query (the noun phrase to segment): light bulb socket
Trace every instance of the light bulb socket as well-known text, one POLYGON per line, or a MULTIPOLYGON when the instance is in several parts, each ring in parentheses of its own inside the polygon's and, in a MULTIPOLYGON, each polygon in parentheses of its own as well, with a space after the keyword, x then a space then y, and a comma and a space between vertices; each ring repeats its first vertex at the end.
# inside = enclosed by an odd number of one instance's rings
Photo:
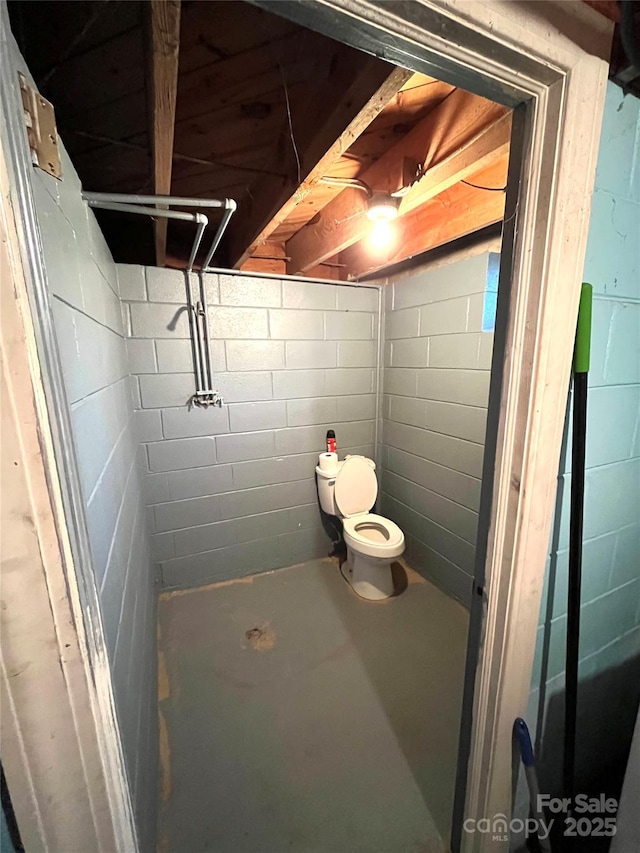
POLYGON ((374 222, 388 222, 396 218, 398 214, 399 199, 392 196, 387 193, 374 193, 367 203, 367 217, 374 222))

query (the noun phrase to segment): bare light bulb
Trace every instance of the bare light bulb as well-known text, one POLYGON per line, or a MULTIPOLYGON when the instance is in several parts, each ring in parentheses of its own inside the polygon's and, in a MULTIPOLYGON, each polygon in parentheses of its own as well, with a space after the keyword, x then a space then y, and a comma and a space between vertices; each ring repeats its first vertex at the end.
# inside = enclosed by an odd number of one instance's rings
POLYGON ((374 224, 369 235, 369 243, 372 249, 379 252, 383 251, 391 246, 394 241, 395 234, 394 229, 388 220, 379 219, 374 224))

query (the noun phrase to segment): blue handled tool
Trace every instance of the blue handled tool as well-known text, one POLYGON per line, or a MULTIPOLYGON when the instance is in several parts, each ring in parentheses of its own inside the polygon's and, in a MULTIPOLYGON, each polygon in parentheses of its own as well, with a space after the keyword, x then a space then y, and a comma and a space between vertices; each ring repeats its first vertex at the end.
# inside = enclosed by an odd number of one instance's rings
MULTIPOLYGON (((530 797, 531 810, 540 827, 544 822, 544 815, 539 804, 539 787, 536 770, 534 753, 529 731, 525 720, 521 718, 516 718, 513 729, 515 737, 518 743, 530 797)), ((548 838, 541 838, 538 833, 538 840, 542 853, 553 853, 548 838)))

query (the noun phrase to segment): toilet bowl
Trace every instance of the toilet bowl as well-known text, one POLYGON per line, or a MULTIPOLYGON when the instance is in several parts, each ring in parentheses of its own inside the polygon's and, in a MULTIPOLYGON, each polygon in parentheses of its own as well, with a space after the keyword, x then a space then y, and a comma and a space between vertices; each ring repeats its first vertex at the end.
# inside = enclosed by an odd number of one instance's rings
POLYGON ((342 568, 343 574, 358 595, 366 600, 381 600, 393 595, 393 583, 390 563, 405 551, 404 533, 393 521, 370 511, 376 500, 378 488, 374 461, 362 456, 347 456, 344 461, 336 463, 334 468, 316 467, 318 491, 322 509, 329 514, 342 518, 345 543, 347 547, 347 562, 342 568))
POLYGON ((354 589, 361 597, 371 600, 387 598, 393 594, 393 581, 390 567, 392 560, 401 555, 405 551, 404 535, 401 529, 392 521, 382 516, 370 513, 366 513, 344 519, 343 524, 344 537, 347 547, 348 579, 354 589))

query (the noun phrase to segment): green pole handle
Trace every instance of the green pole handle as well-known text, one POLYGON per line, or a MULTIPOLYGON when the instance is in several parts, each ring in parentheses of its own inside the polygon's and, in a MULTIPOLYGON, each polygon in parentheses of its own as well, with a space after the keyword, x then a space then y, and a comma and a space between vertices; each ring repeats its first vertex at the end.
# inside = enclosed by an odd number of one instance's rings
POLYGON ((581 290, 575 346, 574 355, 574 373, 588 373, 590 364, 590 351, 592 316, 592 298, 593 290, 592 285, 583 282, 581 290))

